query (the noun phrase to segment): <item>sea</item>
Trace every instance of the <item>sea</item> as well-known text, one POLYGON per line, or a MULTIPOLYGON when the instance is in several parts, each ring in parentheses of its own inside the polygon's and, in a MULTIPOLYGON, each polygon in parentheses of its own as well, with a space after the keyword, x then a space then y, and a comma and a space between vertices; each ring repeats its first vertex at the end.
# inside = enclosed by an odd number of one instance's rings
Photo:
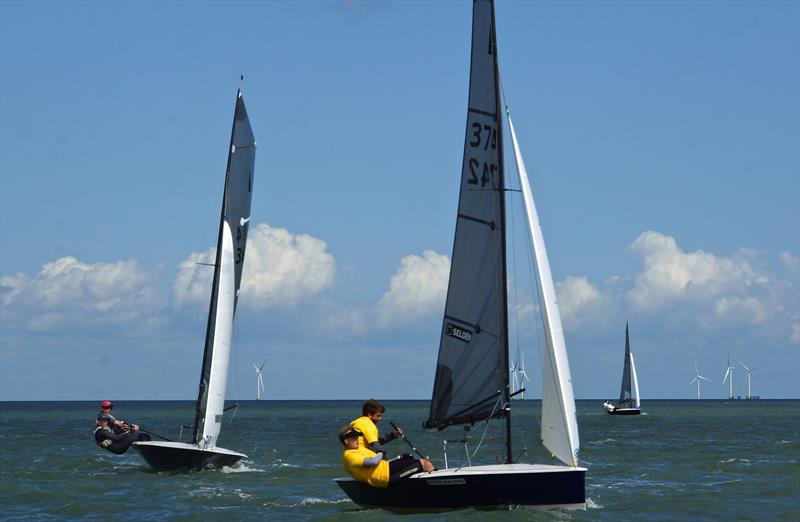
MULTIPOLYGON (((0 520, 128 520, 245 521, 252 520, 445 521, 652 521, 705 520, 800 521, 800 400, 651 400, 642 403, 643 415, 634 418, 605 415, 601 399, 577 401, 581 465, 587 467, 585 509, 549 509, 506 507, 490 510, 467 509, 441 513, 398 514, 378 509, 363 509, 352 503, 331 479, 345 475, 341 463, 341 448, 336 435, 339 428, 360 415, 361 401, 240 401, 238 410, 228 410, 219 445, 249 455, 235 467, 195 472, 161 473, 152 471, 134 449, 119 457, 96 447, 92 435, 98 402, 0 402, 0 520)), ((387 446, 394 453, 410 452, 411 444, 444 468, 443 440, 458 441, 465 436, 461 427, 435 432, 420 428, 428 413, 428 401, 386 401, 387 410, 380 430, 389 431, 389 420, 404 428, 408 441, 397 439, 387 446)), ((181 435, 180 425, 192 424, 192 401, 115 401, 114 415, 174 441, 181 435)), ((513 452, 516 462, 554 463, 539 442, 539 400, 522 400, 512 403, 513 452)), ((451 441, 447 446, 448 466, 462 465, 468 449, 473 463, 493 463, 505 457, 504 426, 499 421, 474 425, 468 433, 469 446, 451 441)), ((192 430, 184 428, 182 438, 185 442, 192 430)))

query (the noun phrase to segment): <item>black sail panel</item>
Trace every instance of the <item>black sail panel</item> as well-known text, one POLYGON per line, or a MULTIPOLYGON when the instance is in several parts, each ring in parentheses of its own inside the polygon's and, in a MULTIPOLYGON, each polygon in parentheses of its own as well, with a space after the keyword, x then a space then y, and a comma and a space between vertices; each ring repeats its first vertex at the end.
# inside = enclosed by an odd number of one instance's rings
POLYGON ((502 152, 493 11, 492 2, 480 0, 473 3, 472 47, 469 101, 457 220, 448 290, 430 413, 425 427, 442 428, 448 425, 474 422, 503 415, 501 404, 507 393, 507 325, 504 241, 502 152))
POLYGON ((633 400, 631 389, 632 385, 630 358, 631 360, 630 351, 630 344, 628 326, 626 322, 626 342, 625 357, 623 369, 621 389, 620 391, 619 404, 630 404, 633 400))

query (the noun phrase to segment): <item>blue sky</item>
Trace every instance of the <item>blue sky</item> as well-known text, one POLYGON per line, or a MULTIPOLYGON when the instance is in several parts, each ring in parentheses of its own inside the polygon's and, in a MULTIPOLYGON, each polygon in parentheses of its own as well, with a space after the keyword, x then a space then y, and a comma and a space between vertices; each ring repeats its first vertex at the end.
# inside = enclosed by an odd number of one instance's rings
MULTIPOLYGON (((263 362, 267 398, 429 398, 432 384, 450 255, 464 138, 471 11, 469 2, 353 2, 1 2, 0 17, 0 399, 190 399, 195 397, 207 311, 209 272, 194 264, 213 248, 236 88, 242 87, 258 143, 250 244, 238 314, 229 398, 255 398, 255 374, 250 364, 263 362)), ((643 398, 692 398, 695 361, 708 379, 702 396, 721 399, 727 357, 755 367, 752 393, 777 399, 800 394, 800 3, 744 2, 498 2, 496 12, 502 77, 532 181, 560 299, 576 398, 614 398, 619 392, 626 319, 629 323, 643 398)), ((511 303, 522 324, 512 343, 523 347, 535 397, 540 356, 531 287, 521 285, 511 303)), ((747 393, 741 366, 734 375, 735 394, 747 393)), ((523 257, 510 277, 521 284, 526 271, 523 257)))

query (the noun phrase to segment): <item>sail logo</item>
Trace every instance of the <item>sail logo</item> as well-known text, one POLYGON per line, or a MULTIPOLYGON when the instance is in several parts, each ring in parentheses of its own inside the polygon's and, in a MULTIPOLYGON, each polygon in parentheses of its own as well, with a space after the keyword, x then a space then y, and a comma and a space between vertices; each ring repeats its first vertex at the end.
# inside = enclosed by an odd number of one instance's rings
POLYGON ((448 323, 446 327, 446 335, 447 335, 468 343, 471 339, 472 333, 467 330, 448 323))

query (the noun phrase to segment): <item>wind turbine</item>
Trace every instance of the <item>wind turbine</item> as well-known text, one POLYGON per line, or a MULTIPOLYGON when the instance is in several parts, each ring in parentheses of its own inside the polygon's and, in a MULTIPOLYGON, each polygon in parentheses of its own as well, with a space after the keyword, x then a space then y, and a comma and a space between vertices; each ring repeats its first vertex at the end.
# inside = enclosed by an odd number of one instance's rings
POLYGON ((511 369, 512 389, 512 393, 522 390, 518 397, 521 399, 525 399, 524 382, 530 380, 528 377, 524 368, 524 353, 520 351, 518 354, 518 360, 511 369))
POLYGON ((695 378, 688 383, 688 385, 690 385, 696 382, 697 384, 697 397, 696 397, 699 401, 700 397, 700 386, 701 380, 706 380, 704 381, 712 382, 708 379, 700 375, 699 372, 696 362, 695 363, 695 378))
POLYGON ((259 368, 253 363, 253 369, 254 367, 257 377, 257 393, 256 400, 261 400, 261 394, 264 390, 264 386, 262 378, 262 370, 266 362, 265 360, 259 368))
POLYGON ((728 355, 728 364, 725 375, 723 381, 723 386, 728 379, 729 381, 729 391, 728 400, 733 399, 732 384, 733 376, 735 367, 730 365, 730 358, 728 355))
POLYGON ((744 364, 741 360, 738 360, 739 364, 743 366, 746 371, 747 375, 747 399, 752 399, 751 390, 751 372, 756 370, 759 367, 750 368, 744 364))

